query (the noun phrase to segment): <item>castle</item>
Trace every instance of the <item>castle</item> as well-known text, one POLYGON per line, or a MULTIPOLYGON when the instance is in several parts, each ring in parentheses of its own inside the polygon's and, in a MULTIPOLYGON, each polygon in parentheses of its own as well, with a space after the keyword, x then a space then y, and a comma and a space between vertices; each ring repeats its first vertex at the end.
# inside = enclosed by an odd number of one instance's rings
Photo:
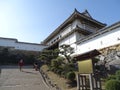
POLYGON ((120 44, 120 22, 118 22, 109 26, 105 26, 107 25, 96 20, 91 16, 87 10, 81 13, 75 9, 73 13, 57 28, 44 40, 43 39, 43 43, 41 44, 30 43, 20 42, 16 39, 6 38, 0 37, 0 46, 9 47, 13 48, 14 49, 22 50, 33 51, 41 51, 45 48, 51 49, 60 48, 58 47, 64 44, 67 44, 74 48, 75 51, 73 55, 74 56, 82 55, 82 54, 95 50, 99 50, 104 48, 107 47, 115 45, 120 44))

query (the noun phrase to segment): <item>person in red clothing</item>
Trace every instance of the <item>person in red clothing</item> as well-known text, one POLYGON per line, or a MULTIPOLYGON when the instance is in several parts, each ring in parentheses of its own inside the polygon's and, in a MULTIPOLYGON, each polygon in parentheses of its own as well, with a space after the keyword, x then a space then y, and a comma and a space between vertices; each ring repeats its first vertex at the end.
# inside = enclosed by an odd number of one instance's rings
POLYGON ((19 66, 20 71, 22 71, 23 63, 23 59, 21 59, 18 64, 19 66))
POLYGON ((38 71, 38 67, 37 63, 34 63, 34 67, 36 71, 38 71))

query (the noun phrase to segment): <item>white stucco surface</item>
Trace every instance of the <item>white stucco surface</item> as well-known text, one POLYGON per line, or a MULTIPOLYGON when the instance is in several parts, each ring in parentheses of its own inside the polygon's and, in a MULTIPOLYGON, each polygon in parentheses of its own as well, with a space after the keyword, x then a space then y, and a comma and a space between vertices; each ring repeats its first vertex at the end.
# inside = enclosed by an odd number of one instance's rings
POLYGON ((77 45, 77 49, 76 54, 80 54, 96 49, 100 49, 114 45, 119 44, 120 44, 120 27, 119 27, 115 29, 100 35, 92 38, 93 39, 90 39, 84 42, 82 42, 77 45))
POLYGON ((0 38, 0 46, 9 47, 20 50, 34 51, 41 51, 45 48, 48 46, 46 46, 41 44, 29 43, 22 42, 18 42, 17 39, 5 38, 0 38))

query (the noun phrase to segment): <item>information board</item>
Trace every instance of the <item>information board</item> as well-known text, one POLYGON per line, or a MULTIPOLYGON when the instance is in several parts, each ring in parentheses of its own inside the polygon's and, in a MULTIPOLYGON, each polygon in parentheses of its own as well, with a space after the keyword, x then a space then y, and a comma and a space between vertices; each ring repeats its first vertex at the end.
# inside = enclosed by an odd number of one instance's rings
POLYGON ((88 60, 78 61, 78 69, 80 74, 88 74, 93 73, 93 67, 92 60, 90 59, 86 59, 88 60))

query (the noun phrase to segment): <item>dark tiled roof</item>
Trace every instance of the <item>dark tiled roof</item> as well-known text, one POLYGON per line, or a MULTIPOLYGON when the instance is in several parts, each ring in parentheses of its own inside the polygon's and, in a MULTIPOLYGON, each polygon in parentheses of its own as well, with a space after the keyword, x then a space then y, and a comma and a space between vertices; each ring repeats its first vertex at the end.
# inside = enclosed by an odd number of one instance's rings
POLYGON ((85 37, 82 39, 80 39, 80 40, 76 42, 78 44, 86 41, 100 35, 115 29, 115 28, 120 27, 120 21, 107 27, 101 29, 97 32, 93 34, 88 35, 90 36, 85 37))
POLYGON ((17 42, 17 39, 12 38, 8 38, 0 37, 0 39, 12 40, 17 42))
POLYGON ((82 14, 87 16, 91 18, 92 18, 92 17, 86 9, 83 13, 82 11, 82 14))
POLYGON ((36 45, 43 45, 46 46, 43 44, 33 43, 25 42, 18 42, 16 43, 25 44, 36 45))
POLYGON ((38 45, 43 45, 46 46, 43 44, 34 43, 24 42, 20 42, 16 39, 12 38, 8 38, 0 37, 0 39, 8 40, 12 40, 16 42, 17 43, 25 44, 38 45))
MULTIPOLYGON (((67 25, 74 20, 75 20, 76 15, 77 16, 85 19, 97 24, 103 27, 107 25, 105 24, 104 24, 96 20, 81 13, 75 9, 75 11, 71 14, 69 18, 64 21, 61 25, 48 36, 48 37, 42 42, 46 44, 46 42, 47 42, 51 39, 63 29, 61 28, 63 28, 67 25)), ((88 11, 87 10, 87 12, 88 12, 88 11)))

